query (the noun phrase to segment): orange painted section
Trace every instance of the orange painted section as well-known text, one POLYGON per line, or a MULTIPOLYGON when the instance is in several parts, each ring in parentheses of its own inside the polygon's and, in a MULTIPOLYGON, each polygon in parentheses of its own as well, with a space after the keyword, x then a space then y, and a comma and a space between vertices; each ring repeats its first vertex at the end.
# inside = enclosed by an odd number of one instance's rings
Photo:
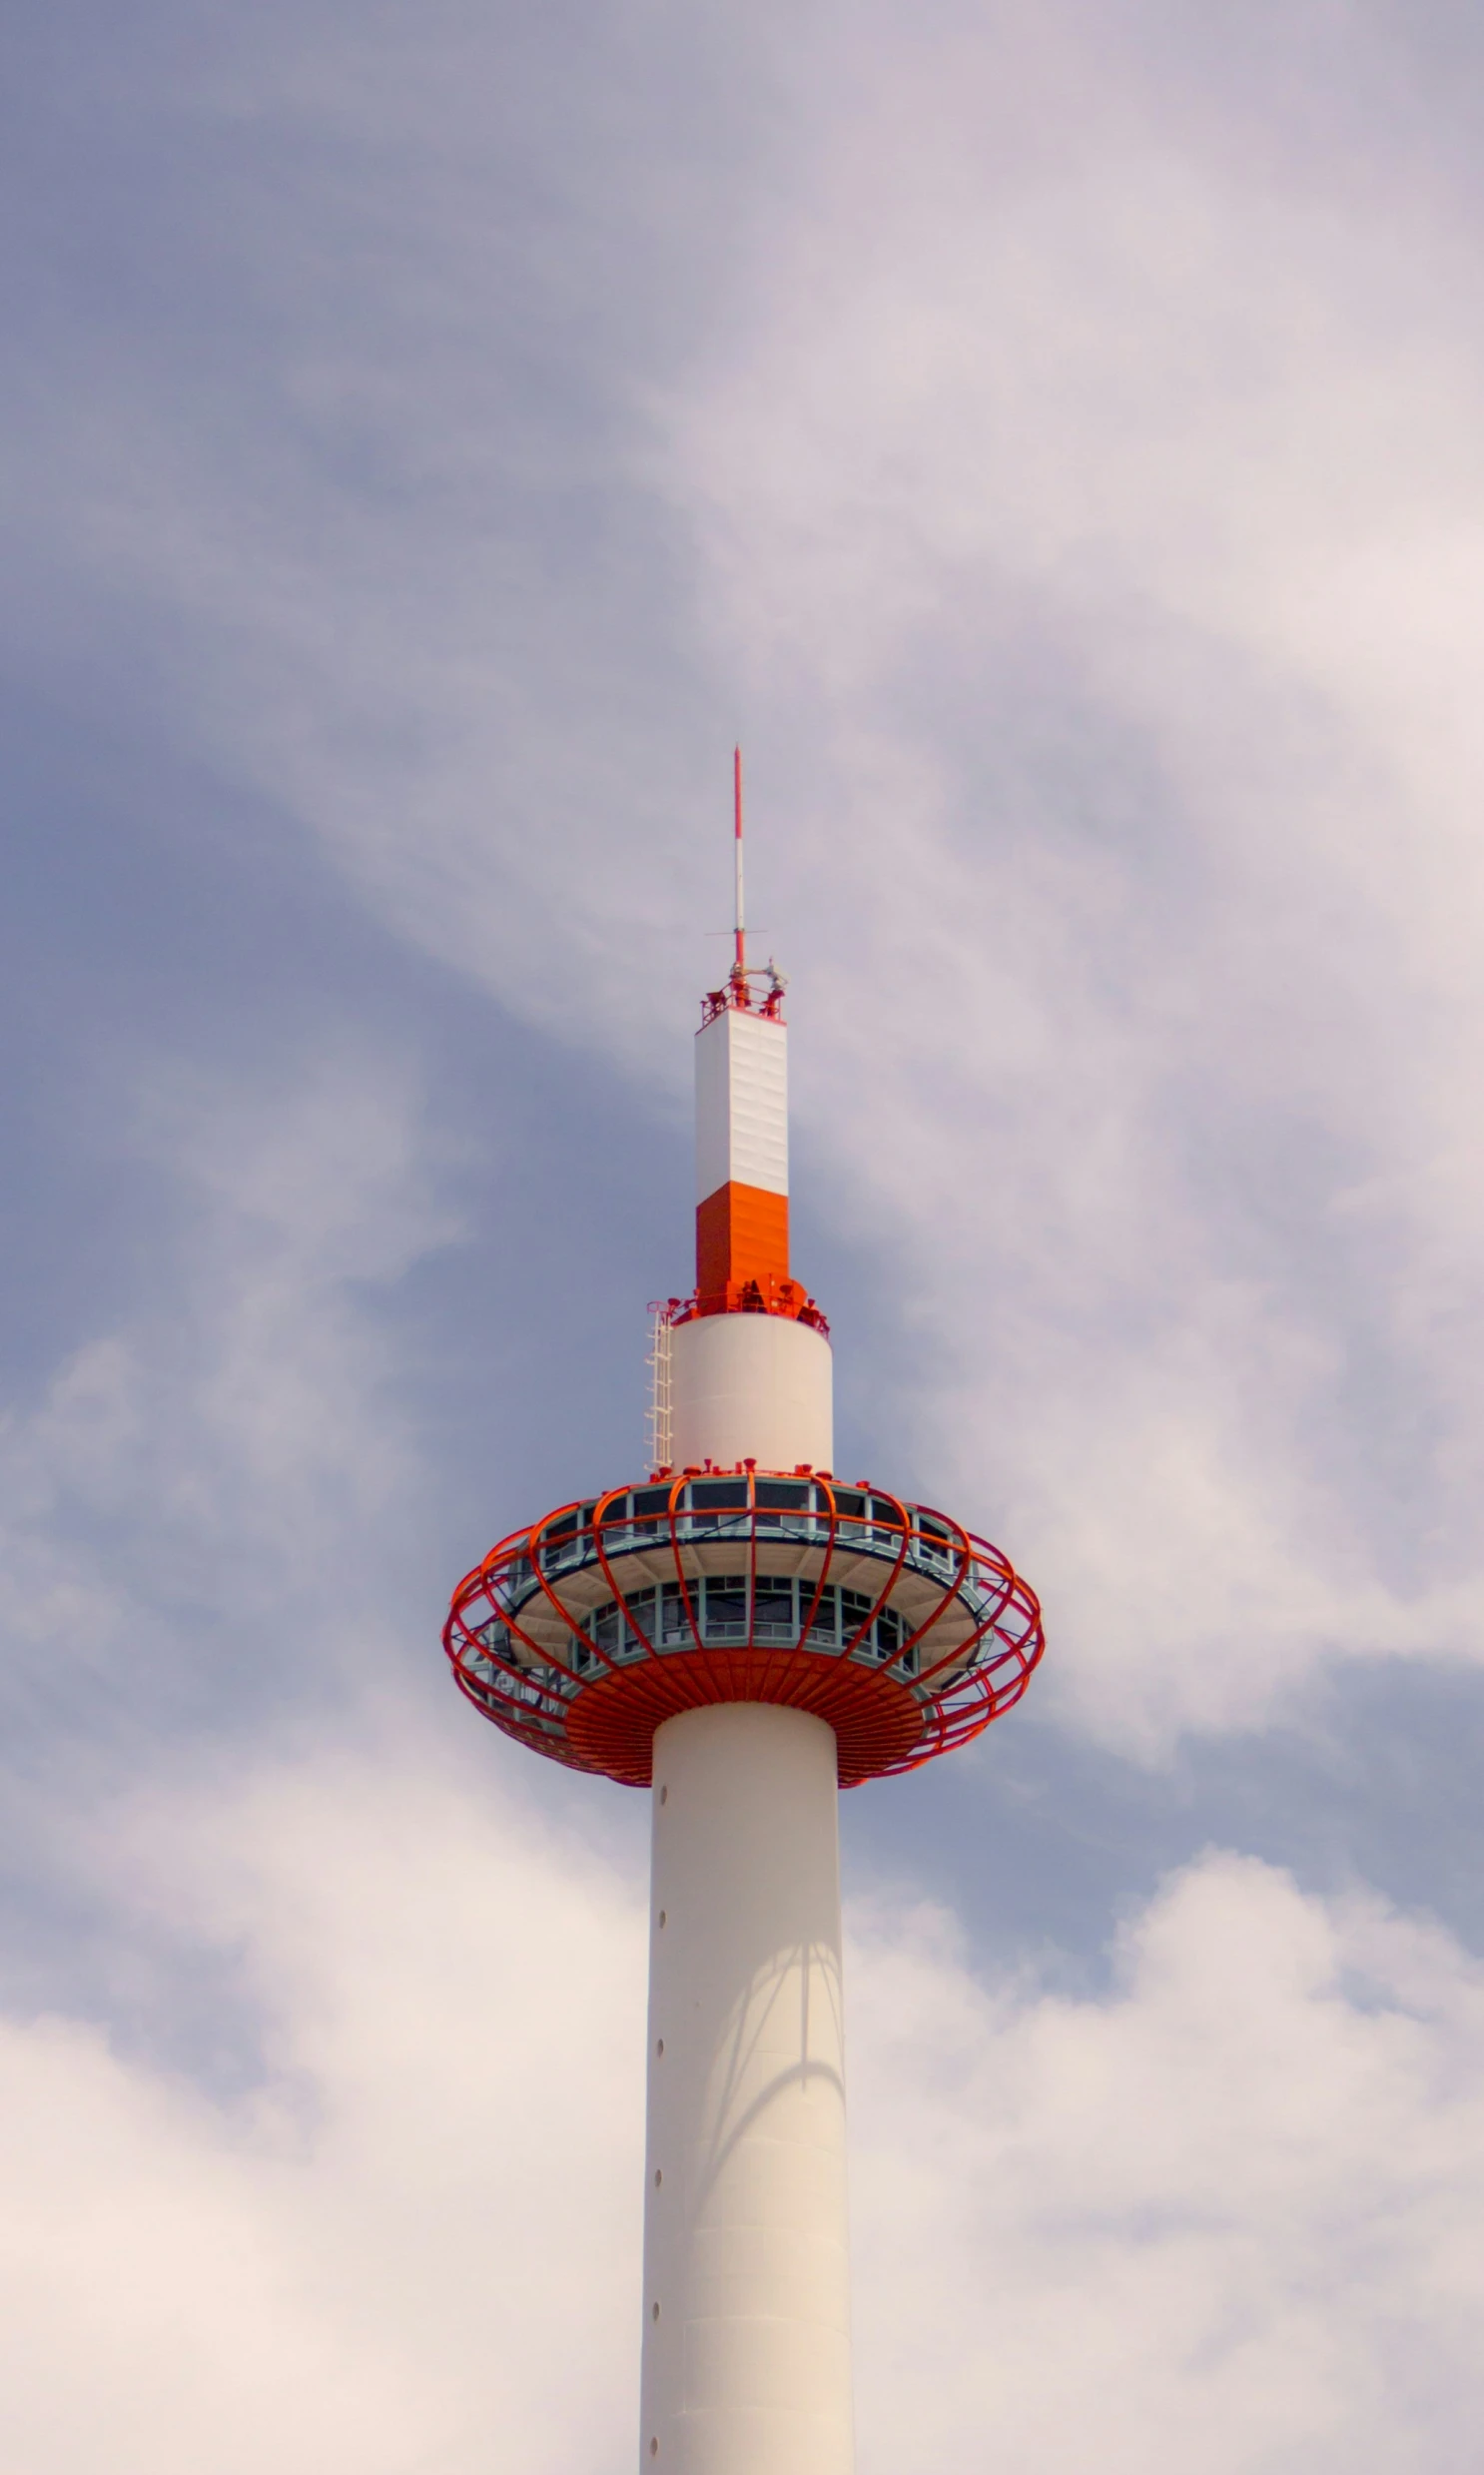
POLYGON ((755 1284, 764 1302, 781 1289, 793 1287, 789 1279, 788 1197, 731 1181, 696 1207, 697 1291, 700 1297, 731 1305, 736 1294, 755 1284))
MULTIPOLYGON (((653 1735, 666 1719, 686 1709, 724 1701, 755 1701, 807 1709, 826 1720, 837 1736, 839 1785, 845 1789, 875 1777, 914 1768, 944 1748, 937 1730, 930 1736, 928 1713, 903 1680, 834 1655, 751 1647, 672 1653, 624 1667, 588 1685, 574 1700, 565 1721, 566 1740, 554 1758, 629 1785, 650 1786, 653 1773, 653 1735)), ((511 1735, 517 1732, 501 1716, 486 1710, 511 1735)))

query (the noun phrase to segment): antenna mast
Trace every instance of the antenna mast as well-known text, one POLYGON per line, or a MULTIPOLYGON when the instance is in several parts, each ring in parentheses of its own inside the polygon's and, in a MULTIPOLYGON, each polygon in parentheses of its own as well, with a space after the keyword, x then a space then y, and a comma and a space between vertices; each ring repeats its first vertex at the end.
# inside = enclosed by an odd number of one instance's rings
POLYGON ((733 747, 734 792, 734 948, 732 965, 721 987, 707 992, 702 1001, 703 1027, 727 1009, 756 1014, 781 1024, 786 981, 771 958, 762 968, 749 969, 747 956, 744 893, 744 832, 742 756, 740 746, 733 747))
POLYGON ((735 863, 735 948, 733 978, 744 987, 746 981, 742 761, 740 746, 734 747, 734 841, 735 863))

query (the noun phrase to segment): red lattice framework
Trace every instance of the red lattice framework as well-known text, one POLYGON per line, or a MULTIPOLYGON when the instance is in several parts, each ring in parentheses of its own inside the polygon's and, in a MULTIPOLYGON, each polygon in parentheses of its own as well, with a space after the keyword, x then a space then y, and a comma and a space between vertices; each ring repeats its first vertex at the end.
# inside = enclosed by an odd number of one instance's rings
POLYGON ((970 1741, 1021 1698, 1046 1646, 1039 1600, 999 1549, 936 1510, 905 1504, 873 1487, 848 1489, 813 1472, 772 1473, 743 1469, 686 1473, 667 1482, 620 1486, 591 1501, 570 1503, 500 1542, 456 1588, 443 1638, 460 1690, 503 1731, 546 1757, 638 1787, 650 1784, 654 1731, 685 1709, 731 1701, 780 1703, 817 1713, 837 1733, 841 1786, 909 1770, 970 1741), (708 1639, 701 1588, 738 1577, 746 1557, 745 1639, 708 1639), (796 1592, 795 1640, 760 1638, 758 1582, 777 1588, 786 1572, 796 1592), (648 1631, 632 1609, 647 1596, 656 1610, 648 1631), (824 1608, 838 1638, 811 1638, 824 1608), (672 1637, 660 1640, 660 1573, 672 1637), (607 1647, 595 1637, 600 1613, 609 1626, 607 1647), (848 1630, 843 1611, 849 1594, 856 1622, 848 1630))

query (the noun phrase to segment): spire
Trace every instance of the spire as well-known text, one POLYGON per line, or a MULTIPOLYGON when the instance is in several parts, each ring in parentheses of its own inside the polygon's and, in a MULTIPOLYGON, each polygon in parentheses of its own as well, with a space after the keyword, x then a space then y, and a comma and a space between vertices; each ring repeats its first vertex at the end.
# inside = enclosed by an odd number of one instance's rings
POLYGON ((771 959, 760 969, 749 969, 746 951, 742 750, 734 746, 734 897, 733 962, 724 986, 708 992, 702 1001, 704 1025, 729 1009, 780 1022, 786 981, 771 959))
POLYGON ((747 985, 744 892, 744 846, 742 756, 739 744, 734 749, 734 843, 735 865, 735 951, 732 979, 742 993, 742 1002, 745 1006, 747 985))

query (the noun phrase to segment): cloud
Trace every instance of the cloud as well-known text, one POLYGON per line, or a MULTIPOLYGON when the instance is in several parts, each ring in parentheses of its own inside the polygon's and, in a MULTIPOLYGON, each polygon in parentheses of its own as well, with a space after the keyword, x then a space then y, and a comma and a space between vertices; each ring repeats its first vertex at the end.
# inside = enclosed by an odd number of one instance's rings
POLYGON ((712 657, 814 753, 792 837, 810 944, 804 1002, 826 1017, 809 1100, 850 1219, 878 1234, 919 1323, 922 1365, 903 1407, 934 1484, 986 1503, 1053 1602, 1064 1716, 1147 1754, 1181 1730, 1265 1724, 1294 1686, 1345 1654, 1479 1655, 1484 1604, 1469 1528, 1482 1436, 1457 1374, 1479 1341, 1484 1190, 1465 1135, 1484 1034, 1475 957, 1483 748, 1473 717, 1484 364, 1449 304, 1477 211, 1465 189, 1409 177, 1408 140, 1391 131, 1381 176, 1340 143, 1324 161, 1170 75, 1164 47, 1076 8, 1027 25, 950 9, 928 31, 883 8, 864 47, 823 14, 798 73, 811 139, 760 210, 729 318, 699 350, 687 385, 658 392, 656 475, 693 522, 712 657))
MULTIPOLYGON (((1246 36, 1171 26, 1160 9, 904 12, 879 6, 862 29, 826 7, 682 48, 662 111, 632 28, 600 73, 445 11, 437 48, 319 9, 271 59, 243 35, 179 72, 155 181, 197 180, 213 207, 170 245, 181 301, 242 310, 213 400, 171 320, 143 307, 127 369, 62 309, 29 339, 34 389, 10 417, 30 491, 16 512, 29 660, 65 661, 131 609, 130 687, 173 741, 292 820, 392 929, 553 1037, 627 1071, 639 1105, 677 1116, 701 931, 724 905, 725 752, 738 714, 751 741, 763 913, 795 978, 802 1185, 845 1245, 872 1249, 884 1336, 906 1335, 859 1439, 882 1478, 947 1497, 1024 1561, 1053 1609, 1062 1718, 1152 1760, 1182 1731, 1260 1727, 1302 1681, 1355 1654, 1478 1659, 1484 1610, 1472 1522, 1484 1451, 1474 1391, 1484 1194, 1469 1128, 1484 1031, 1475 964, 1481 776, 1472 616, 1483 529, 1478 340, 1456 314, 1479 208, 1460 162, 1383 105, 1391 67, 1442 99, 1444 53, 1371 11, 1246 36)), ((126 105, 101 70, 87 107, 113 128, 126 105)))
POLYGON ((893 2467, 1191 2468, 1210 2475, 1285 2475, 1288 2469, 1466 2468, 1476 2445, 1481 2271, 1469 2230, 1484 2195, 1484 2123, 1474 2063, 1484 2020, 1484 1973, 1428 1920, 1399 1917, 1367 1894, 1329 1903, 1302 1897, 1283 1873, 1216 1852, 1180 1872, 1121 1932, 1117 1985, 1105 2001, 1041 1995, 1033 1979, 982 1986, 966 1971, 949 1922, 931 1914, 863 1919, 851 2021, 863 2475, 893 2467))
MULTIPOLYGON (((5 433, 8 673, 85 750, 123 714, 211 868, 198 803, 215 784, 399 941, 631 1096, 570 1172, 569 1225, 611 1246, 615 1161, 682 1112, 687 1027, 724 902, 727 751, 748 743, 760 912, 793 978, 803 1268, 837 1318, 851 1453, 1000 1537, 1045 1593, 1053 1638, 1037 1709, 1140 1760, 1268 1725, 1324 1673, 1371 1653, 1478 1662, 1480 1642, 1479 789, 1480 351, 1465 316, 1480 210, 1434 15, 1312 8, 1232 27, 1147 6, 764 12, 691 30, 665 11, 521 27, 448 1, 411 19, 315 2, 181 40, 163 4, 118 48, 39 33, 7 161, 24 259, 5 433)), ((618 1811, 397 1700, 401 1648, 430 1634, 472 1488, 492 1481, 500 1527, 599 1385, 571 1327, 542 1394, 471 1378, 456 1304, 437 1327, 448 1379, 420 1426, 397 1300, 466 1227, 438 1110, 366 995, 355 1036, 307 1043, 280 1079, 142 1060, 119 1146, 163 1171, 141 1306, 94 1326, 4 1429, 4 1585, 25 1784, 47 2003, 8 2008, 5 2460, 23 2473, 349 2463, 375 2475, 630 2463, 642 1888, 618 1811)), ((937 1912, 863 1909, 852 1992, 864 2471, 1003 2462, 1265 2475, 1472 2464, 1478 1969, 1429 1924, 1210 1855, 1127 1921, 1107 1997, 978 1973, 937 1912)), ((85 924, 60 976, 79 1042, 97 1034, 85 924)), ((529 1321, 515 1239, 491 1325, 529 1321)), ((65 879, 68 819, 46 807, 37 844, 65 879)))
POLYGON ((164 1171, 166 1203, 153 1230, 154 1278, 126 1323, 92 1333, 55 1369, 34 1404, 12 1407, 0 1428, 5 1494, 0 1580, 12 1643, 11 1690, 30 1726, 61 1691, 73 1726, 106 1738, 169 1706, 177 1723, 226 1722, 267 1699, 324 1688, 341 1660, 374 1668, 385 1655, 401 1575, 393 1554, 373 1560, 366 1540, 393 1506, 405 1512, 404 1543, 426 1478, 397 1385, 403 1365, 378 1308, 409 1270, 463 1235, 450 1173, 411 1078, 368 1049, 320 1047, 282 1075, 238 1079, 148 1060, 121 1141, 164 1171))
MULTIPOLYGON (((218 1957, 251 2032, 235 2084, 218 2092, 63 2016, 9 2021, 4 2031, 7 2374, 0 2437, 17 2474, 256 2467, 465 2475, 488 2464, 617 2470, 631 2459, 637 2339, 643 1961, 643 1884, 600 1818, 552 1823, 491 1740, 455 1760, 402 1712, 389 1732, 208 1780, 165 1780, 93 1817, 72 1857, 113 1903, 121 1938, 151 1935, 218 1957)), ((1467 2466, 1477 2421, 1478 2211, 1484 2196, 1484 2121, 1473 2063, 1484 2019, 1484 1975, 1443 1932, 1360 1893, 1326 1904, 1261 1864, 1212 1853, 1174 1877, 1122 1930, 1114 1986, 1100 2000, 1047 1994, 1031 1969, 984 1981, 967 1962, 949 1916, 877 1900, 855 1916, 850 2022, 862 2471, 1104 2464, 1214 2475, 1467 2466)))
POLYGON ((111 2052, 104 2035, 58 2017, 8 2024, 0 2041, 7 2117, 3 2457, 20 2475, 119 2470, 363 2467, 368 2475, 456 2474, 496 2461, 544 2470, 624 2465, 638 2282, 633 2243, 642 2099, 642 1908, 630 1883, 609 1879, 599 1846, 560 1841, 526 1800, 411 1762, 319 1755, 303 1765, 152 1798, 87 1837, 121 1908, 120 1933, 162 1932, 219 1951, 262 2038, 259 2065, 242 2092, 213 2103, 186 2075, 111 2052))

